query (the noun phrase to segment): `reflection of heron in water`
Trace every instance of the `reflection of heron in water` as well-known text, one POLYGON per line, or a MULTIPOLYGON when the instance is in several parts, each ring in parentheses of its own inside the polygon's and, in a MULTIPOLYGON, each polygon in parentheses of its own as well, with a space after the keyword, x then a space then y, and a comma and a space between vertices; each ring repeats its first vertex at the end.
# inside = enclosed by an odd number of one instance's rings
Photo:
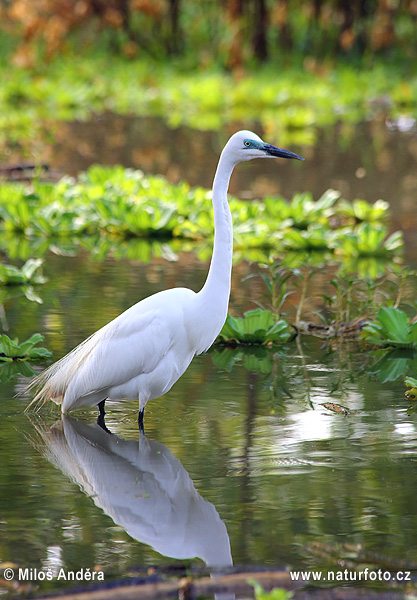
POLYGON ((148 439, 140 432, 138 441, 124 440, 96 425, 90 425, 69 417, 63 417, 62 421, 40 432, 45 444, 44 454, 83 490, 118 525, 124 528, 131 537, 150 546, 162 555, 178 559, 200 557, 209 567, 224 567, 232 565, 229 537, 225 525, 213 505, 198 494, 190 477, 178 459, 161 443, 148 439))

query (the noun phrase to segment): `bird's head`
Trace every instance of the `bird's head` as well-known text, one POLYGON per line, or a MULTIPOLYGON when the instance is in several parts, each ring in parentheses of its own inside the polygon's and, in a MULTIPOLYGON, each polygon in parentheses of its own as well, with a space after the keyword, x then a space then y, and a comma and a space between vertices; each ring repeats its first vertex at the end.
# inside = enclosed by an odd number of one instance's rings
POLYGON ((290 159, 305 160, 301 157, 294 153, 274 146, 266 143, 256 134, 246 130, 242 130, 234 134, 229 140, 225 147, 223 152, 227 152, 235 163, 250 160, 256 158, 274 158, 278 157, 290 159))

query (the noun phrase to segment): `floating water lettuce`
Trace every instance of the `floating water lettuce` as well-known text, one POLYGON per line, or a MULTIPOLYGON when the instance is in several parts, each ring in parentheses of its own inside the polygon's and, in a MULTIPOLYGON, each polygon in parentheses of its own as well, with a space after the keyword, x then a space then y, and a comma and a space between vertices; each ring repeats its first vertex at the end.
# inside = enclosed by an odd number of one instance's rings
POLYGON ((335 238, 335 234, 323 225, 314 225, 303 231, 301 231, 295 228, 286 230, 282 236, 282 241, 285 247, 294 251, 326 251, 331 247, 335 238))
POLYGON ((265 591, 261 585, 254 579, 249 579, 248 582, 254 589, 255 600, 291 600, 293 597, 293 592, 287 590, 283 588, 276 587, 269 591, 265 591))
MULTIPOLYGON (((164 177, 145 175, 140 171, 119 167, 104 167, 95 165, 76 179, 66 177, 54 184, 34 181, 29 188, 19 183, 0 183, 0 237, 8 238, 19 233, 30 239, 43 238, 68 238, 93 236, 153 238, 173 238, 199 240, 211 240, 214 232, 210 191, 202 188, 191 188, 188 183, 171 184, 164 177)), ((402 248, 402 237, 398 232, 387 238, 387 231, 378 221, 345 227, 346 204, 340 204, 339 192, 329 190, 318 200, 314 202, 310 193, 297 194, 289 201, 279 197, 262 200, 246 201, 231 197, 230 205, 233 216, 236 249, 273 248, 277 250, 326 250, 345 256, 390 256, 402 248)), ((375 211, 375 219, 380 212, 382 220, 385 211, 375 211)))
POLYGON ((223 345, 215 344, 211 352, 212 361, 217 367, 225 370, 231 372, 236 363, 240 363, 248 370, 254 372, 260 372, 266 374, 271 373, 273 362, 273 355, 268 348, 262 345, 241 346, 238 348, 233 348, 223 345))
POLYGON ((340 254, 350 256, 386 256, 402 249, 403 245, 403 241, 401 232, 397 231, 388 236, 388 232, 386 228, 382 226, 369 223, 362 223, 353 229, 345 229, 339 230, 339 234, 337 239, 334 243, 335 251, 340 254))
POLYGON ((405 383, 408 388, 405 394, 408 399, 415 400, 417 397, 417 379, 409 376, 405 378, 405 383))
POLYGON ((315 202, 310 192, 296 193, 291 200, 288 202, 281 198, 266 197, 264 201, 265 207, 265 213, 271 218, 278 219, 285 222, 294 227, 302 230, 306 229, 312 224, 318 224, 327 225, 329 217, 333 216, 336 201, 340 198, 340 192, 329 189, 315 202))
POLYGON ((375 223, 387 220, 389 217, 389 203, 381 199, 372 204, 368 203, 367 200, 357 199, 352 202, 347 202, 346 200, 342 200, 339 204, 339 210, 340 214, 359 223, 362 222, 375 223))
POLYGON ((0 221, 3 227, 6 232, 21 233, 26 233, 30 227, 33 214, 35 213, 37 204, 32 193, 28 191, 27 187, 21 184, 13 183, 2 183, 0 187, 0 221))
POLYGON ((24 265, 20 268, 10 265, 0 263, 0 284, 9 286, 16 285, 24 285, 29 283, 36 284, 40 284, 46 281, 45 277, 39 272, 39 270, 43 263, 42 259, 30 259, 26 261, 24 265))
POLYGON ((243 317, 235 318, 228 314, 225 324, 218 338, 220 341, 245 345, 258 344, 265 344, 269 342, 278 343, 282 343, 288 340, 291 336, 293 331, 288 323, 284 320, 273 314, 270 310, 257 309, 245 312, 243 317))
POLYGON ((363 328, 362 337, 369 343, 384 347, 399 347, 408 348, 417 347, 417 321, 413 320, 410 321, 405 312, 397 308, 391 307, 387 308, 383 307, 378 312, 376 321, 370 322, 363 328))
POLYGON ((17 375, 21 375, 25 377, 31 377, 36 374, 35 370, 28 361, 17 360, 13 360, 6 362, 0 359, 0 382, 3 383, 7 382, 17 375))
POLYGON ((0 361, 5 362, 11 362, 15 360, 23 361, 28 360, 33 360, 49 358, 52 354, 51 352, 44 348, 35 348, 36 345, 44 340, 44 338, 41 334, 37 333, 32 335, 29 339, 21 343, 20 344, 18 338, 11 339, 5 334, 0 335, 0 361))
POLYGON ((395 348, 380 348, 371 354, 378 359, 369 369, 369 373, 376 375, 379 381, 383 383, 388 382, 394 382, 404 378, 409 372, 415 373, 417 368, 417 354, 413 348, 403 347, 395 348))
POLYGON ((105 230, 119 235, 151 237, 158 235, 172 237, 177 223, 176 208, 175 204, 168 204, 160 201, 158 206, 145 199, 140 202, 136 201, 132 198, 124 198, 122 196, 116 199, 102 198, 96 202, 96 207, 102 221, 102 225, 105 230))

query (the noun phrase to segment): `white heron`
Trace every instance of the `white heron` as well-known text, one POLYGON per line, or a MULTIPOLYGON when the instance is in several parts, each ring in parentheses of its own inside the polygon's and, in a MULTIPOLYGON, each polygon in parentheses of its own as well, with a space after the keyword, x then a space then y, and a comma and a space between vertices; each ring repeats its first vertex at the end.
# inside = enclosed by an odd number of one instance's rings
POLYGON ((258 158, 280 157, 290 159, 305 160, 298 155, 263 142, 260 137, 249 131, 239 131, 231 137, 222 151, 213 182, 212 197, 215 233, 212 258, 207 278, 203 287, 198 293, 186 288, 174 288, 159 292, 138 302, 92 335, 69 353, 37 377, 31 385, 40 387, 33 401, 42 404, 50 399, 61 405, 62 413, 87 405, 97 405, 103 417, 105 400, 134 399, 139 401, 139 425, 143 426, 144 409, 148 401, 161 396, 167 392, 186 370, 195 355, 201 354, 211 346, 221 330, 227 316, 231 284, 233 241, 232 217, 227 198, 229 182, 234 167, 240 162, 258 158))

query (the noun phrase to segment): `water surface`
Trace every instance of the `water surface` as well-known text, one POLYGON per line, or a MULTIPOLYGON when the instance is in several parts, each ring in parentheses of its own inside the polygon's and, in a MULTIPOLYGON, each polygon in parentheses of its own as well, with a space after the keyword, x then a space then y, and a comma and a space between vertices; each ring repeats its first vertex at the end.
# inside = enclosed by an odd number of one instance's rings
MULTIPOLYGON (((217 350, 196 358, 185 374, 165 397, 148 403, 145 420, 146 439, 138 435, 136 402, 109 403, 106 424, 113 436, 97 428, 95 410, 80 411, 62 424, 58 408, 51 403, 37 415, 23 413, 28 397, 14 397, 25 381, 19 376, 0 386, 0 463, 1 557, 28 567, 74 568, 102 566, 108 579, 153 566, 212 564, 215 556, 224 564, 292 565, 298 567, 335 567, 343 544, 357 545, 364 552, 381 554, 388 563, 401 559, 409 565, 417 561, 417 529, 417 422, 404 395, 404 383, 382 383, 371 373, 376 357, 358 354, 356 345, 343 345, 337 350, 320 340, 303 337, 283 349, 268 353, 269 368, 252 356, 240 355, 231 369, 220 368, 222 354, 217 350), (336 414, 322 406, 329 401, 349 408, 350 414, 336 414), (318 553, 316 543, 327 549, 318 553)), ((180 269, 176 263, 137 264, 109 259, 100 262, 82 254, 72 258, 71 268, 63 270, 67 257, 48 256, 45 270, 51 282, 46 284, 42 306, 23 298, 5 304, 7 323, 14 335, 24 338, 34 331, 43 331, 56 359, 133 301, 175 281, 174 270, 179 270, 178 283, 187 285, 204 280, 205 268, 194 264, 180 269)))
MULTIPOLYGON (((0 384, 0 559, 27 567, 74 568, 102 566, 108 579, 145 571, 148 566, 209 565, 220 555, 223 563, 325 568, 335 567, 348 548, 355 547, 359 563, 393 565, 400 559, 408 566, 417 563, 417 417, 405 396, 403 381, 389 382, 374 372, 379 357, 360 351, 355 343, 331 344, 304 336, 285 347, 256 356, 214 351, 195 359, 185 374, 167 395, 148 404, 145 421, 146 438, 140 436, 136 424, 137 406, 132 402, 109 403, 106 420, 109 434, 97 427, 95 410, 80 411, 64 423, 52 402, 30 418, 23 411, 30 397, 14 397, 27 381, 20 375, 0 384), (348 414, 331 412, 324 404, 333 402, 347 409, 348 414)), ((135 301, 160 290, 177 285, 199 290, 208 268, 191 253, 178 253, 178 261, 129 253, 122 259, 116 250, 106 258, 56 247, 45 255, 45 273, 50 282, 36 289, 44 304, 29 301, 23 296, 5 300, 0 327, 23 340, 39 330, 56 360, 135 301)), ((355 127, 341 125, 320 133, 316 148, 291 148, 308 158, 302 165, 289 161, 257 161, 239 166, 231 181, 232 192, 248 198, 279 192, 288 197, 298 190, 311 189, 317 199, 330 186, 341 190, 346 198, 386 199, 392 205, 393 227, 405 230, 407 264, 417 264, 416 133, 412 126, 407 132, 383 119, 355 127)), ((63 124, 48 162, 63 173, 76 174, 94 162, 125 165, 210 187, 219 152, 227 136, 184 129, 170 130, 159 120, 104 115, 88 123, 63 124)), ((254 268, 242 261, 233 270, 231 310, 236 315, 264 300, 259 279, 246 279, 254 268)), ((321 272, 312 280, 305 312, 309 316, 321 308, 320 294, 328 293, 328 275, 321 272)), ((24 248, 16 244, 14 260, 23 257, 24 248)), ((416 375, 415 357, 408 361, 416 375)))

